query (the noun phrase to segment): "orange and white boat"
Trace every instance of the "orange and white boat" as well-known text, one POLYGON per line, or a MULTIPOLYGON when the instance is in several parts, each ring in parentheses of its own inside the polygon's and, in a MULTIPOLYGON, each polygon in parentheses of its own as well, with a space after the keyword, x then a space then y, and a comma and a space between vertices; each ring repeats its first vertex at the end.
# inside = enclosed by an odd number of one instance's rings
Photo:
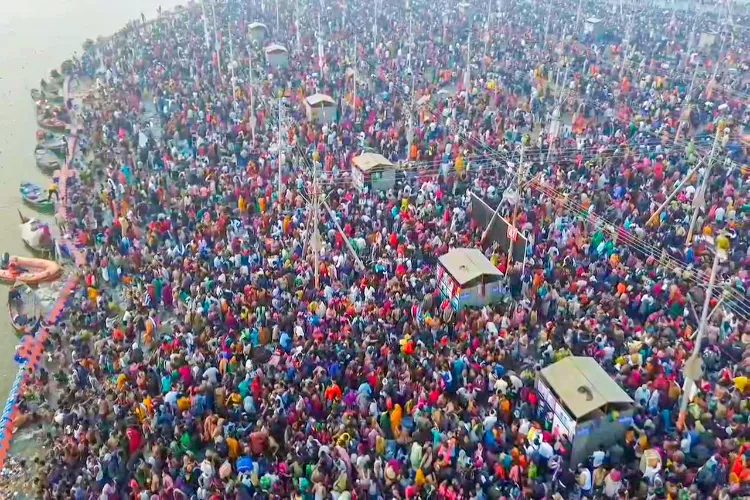
POLYGON ((62 267, 56 262, 44 259, 13 256, 6 255, 3 258, 2 266, 0 266, 0 282, 11 284, 20 282, 32 285, 56 280, 62 273, 62 267))

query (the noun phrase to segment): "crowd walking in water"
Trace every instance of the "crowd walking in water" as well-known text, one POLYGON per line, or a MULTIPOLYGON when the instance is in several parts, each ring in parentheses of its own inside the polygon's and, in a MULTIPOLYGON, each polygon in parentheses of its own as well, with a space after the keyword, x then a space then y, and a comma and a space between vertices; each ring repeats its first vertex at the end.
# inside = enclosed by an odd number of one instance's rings
POLYGON ((749 217, 747 143, 750 42, 747 16, 738 5, 702 5, 688 11, 648 2, 534 1, 464 2, 382 0, 329 2, 205 1, 128 27, 92 45, 74 62, 78 77, 92 84, 67 101, 83 158, 60 200, 70 216, 61 229, 85 254, 78 288, 62 321, 50 329, 47 351, 53 362, 33 375, 28 388, 54 402, 47 433, 48 452, 30 479, 39 498, 103 499, 528 499, 577 498, 724 499, 750 496, 748 231, 749 217), (633 400, 635 409, 622 438, 597 447, 589 456, 573 461, 572 439, 541 414, 536 372, 570 356, 592 356, 633 400), (437 279, 438 259, 454 248, 478 248, 502 274, 500 299, 486 306, 455 308, 437 279), (527 239, 525 259, 512 259, 476 216, 480 200, 514 225, 527 239), (391 185, 364 183, 352 173, 353 158, 375 152, 395 166, 391 185), (685 364, 695 349, 704 367, 695 385, 685 384, 685 364), (699 329, 704 299, 711 313, 699 329))

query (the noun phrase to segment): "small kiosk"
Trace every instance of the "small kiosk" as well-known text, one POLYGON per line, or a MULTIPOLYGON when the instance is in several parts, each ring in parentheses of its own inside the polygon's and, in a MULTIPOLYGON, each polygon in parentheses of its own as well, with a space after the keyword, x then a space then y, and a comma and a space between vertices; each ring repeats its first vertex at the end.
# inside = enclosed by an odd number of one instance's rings
POLYGON ((698 48, 701 49, 712 46, 716 43, 717 33, 713 32, 701 32, 698 43, 698 48))
POLYGON ((553 434, 565 435, 572 444, 571 464, 585 462, 588 456, 601 445, 608 446, 623 439, 624 434, 633 421, 634 402, 598 363, 594 358, 569 356, 537 372, 536 389, 539 394, 538 417, 553 434))
POLYGON ((267 63, 269 66, 278 67, 287 67, 289 63, 289 57, 287 49, 283 46, 278 44, 273 43, 267 46, 266 46, 264 50, 267 63))
POLYGON ((500 282, 503 277, 501 273, 480 250, 472 248, 455 248, 438 258, 437 277, 438 286, 442 296, 450 301, 453 310, 459 310, 467 306, 482 306, 498 302, 502 297, 500 293, 500 282))
POLYGON ((267 28, 265 24, 258 22, 253 22, 248 26, 248 30, 247 37, 252 41, 262 41, 266 36, 267 32, 267 28))
POLYGON ((374 190, 385 191, 394 187, 396 176, 395 165, 383 156, 381 154, 366 152, 352 159, 352 170, 351 174, 354 185, 361 189, 367 187, 374 190))
POLYGON ((604 33, 604 27, 601 19, 594 17, 590 17, 585 20, 584 25, 584 34, 589 35, 593 37, 598 37, 604 33))
POLYGON ((323 94, 317 93, 305 98, 304 102, 307 118, 309 121, 321 124, 333 122, 336 115, 336 103, 331 96, 323 94))

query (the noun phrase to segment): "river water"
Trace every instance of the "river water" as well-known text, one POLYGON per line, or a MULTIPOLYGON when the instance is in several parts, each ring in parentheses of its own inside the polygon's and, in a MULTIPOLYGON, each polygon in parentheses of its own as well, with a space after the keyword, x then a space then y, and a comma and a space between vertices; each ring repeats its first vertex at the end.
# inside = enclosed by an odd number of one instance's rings
MULTIPOLYGON (((183 2, 174 0, 0 0, 0 108, 0 254, 8 252, 12 255, 29 255, 20 238, 18 208, 31 216, 31 210, 23 207, 18 190, 21 180, 34 181, 47 188, 50 182, 36 167, 33 153, 37 128, 34 104, 29 94, 30 89, 38 87, 40 79, 46 77, 52 68, 58 68, 60 63, 76 52, 80 55, 82 42, 88 38, 94 39, 114 33, 131 20, 140 18, 142 13, 149 19, 156 16, 158 7, 168 10, 183 2)), ((5 307, 8 287, 0 285, 0 397, 3 402, 18 369, 13 357, 18 340, 12 327, 5 307)))

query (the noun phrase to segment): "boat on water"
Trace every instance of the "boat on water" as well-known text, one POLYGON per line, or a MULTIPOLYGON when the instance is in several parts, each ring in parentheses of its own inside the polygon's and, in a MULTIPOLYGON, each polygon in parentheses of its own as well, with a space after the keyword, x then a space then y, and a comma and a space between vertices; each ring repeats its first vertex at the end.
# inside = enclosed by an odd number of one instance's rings
POLYGON ((55 203, 48 196, 47 191, 43 189, 38 184, 23 181, 20 185, 19 192, 24 203, 38 211, 45 213, 52 213, 55 209, 55 203))
POLYGON ((59 155, 63 156, 66 154, 68 142, 66 136, 60 133, 54 133, 43 130, 39 130, 37 133, 37 143, 38 147, 49 150, 59 155))
POLYGON ((19 282, 34 285, 45 282, 55 281, 62 273, 62 268, 57 262, 43 259, 14 256, 5 253, 0 260, 0 282, 7 284, 11 284, 19 282))
POLYGON ((64 131, 68 125, 63 121, 54 117, 45 117, 42 116, 38 117, 38 125, 50 130, 57 131, 64 131))
POLYGON ((35 152, 36 163, 39 168, 45 172, 50 174, 61 168, 62 164, 61 159, 53 152, 37 145, 35 152))
POLYGON ((43 91, 48 92, 55 92, 59 93, 62 89, 64 80, 64 76, 54 77, 51 74, 51 78, 48 80, 42 79, 40 82, 40 87, 43 91))
POLYGON ((20 228, 23 242, 34 253, 47 256, 54 253, 54 241, 49 224, 34 218, 26 218, 19 210, 19 215, 21 220, 20 228))
POLYGON ((7 305, 11 323, 15 330, 21 334, 33 334, 39 326, 41 322, 41 317, 39 303, 35 292, 27 283, 18 282, 12 286, 9 291, 7 305))
POLYGON ((32 89, 30 92, 32 99, 36 102, 45 102, 62 103, 64 99, 57 91, 49 90, 32 89))

